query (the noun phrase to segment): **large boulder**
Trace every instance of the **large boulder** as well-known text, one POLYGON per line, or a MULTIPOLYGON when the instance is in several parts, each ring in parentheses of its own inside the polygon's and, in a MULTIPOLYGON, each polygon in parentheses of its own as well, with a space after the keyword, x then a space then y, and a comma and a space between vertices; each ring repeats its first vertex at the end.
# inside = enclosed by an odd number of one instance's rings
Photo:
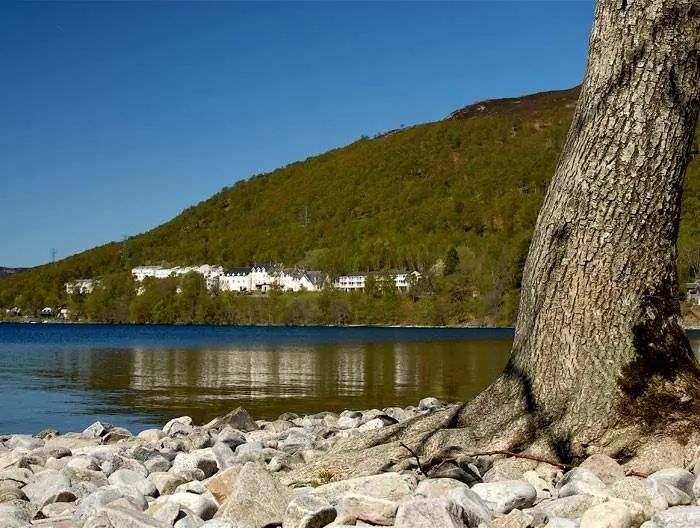
POLYGON ((311 494, 323 497, 332 504, 338 504, 342 497, 348 494, 358 494, 391 501, 399 501, 412 494, 418 484, 417 476, 410 474, 402 474, 390 472, 371 476, 358 477, 337 482, 333 482, 319 486, 313 490, 311 494))
POLYGON ((475 484, 471 489, 495 512, 506 514, 515 508, 519 509, 528 508, 533 505, 537 497, 537 491, 532 485, 525 481, 521 480, 509 480, 505 481, 475 484))

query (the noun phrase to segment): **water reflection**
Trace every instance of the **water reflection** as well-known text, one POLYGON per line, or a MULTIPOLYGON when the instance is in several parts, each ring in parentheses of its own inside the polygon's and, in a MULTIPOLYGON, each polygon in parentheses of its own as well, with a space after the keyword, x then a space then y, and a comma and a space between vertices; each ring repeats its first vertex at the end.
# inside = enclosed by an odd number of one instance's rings
POLYGON ((271 419, 286 411, 309 413, 320 411, 409 405, 428 395, 449 400, 470 399, 494 379, 503 368, 510 345, 508 340, 417 343, 370 343, 362 345, 338 345, 247 347, 220 349, 156 349, 150 348, 65 350, 53 353, 51 359, 44 357, 43 368, 35 370, 35 375, 54 380, 53 388, 69 388, 90 393, 89 413, 125 414, 138 423, 159 423, 171 417, 185 414, 202 423, 239 405, 246 407, 256 418, 271 419))

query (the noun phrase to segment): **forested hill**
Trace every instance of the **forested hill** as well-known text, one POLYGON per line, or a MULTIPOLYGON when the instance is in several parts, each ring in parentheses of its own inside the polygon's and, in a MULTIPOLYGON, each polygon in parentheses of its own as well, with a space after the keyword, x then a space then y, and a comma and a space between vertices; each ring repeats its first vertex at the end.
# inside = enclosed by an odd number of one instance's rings
MULTIPOLYGON (((110 243, 69 258, 0 280, 0 307, 30 287, 37 291, 59 295, 63 282, 78 278, 99 277, 143 264, 188 264, 205 263, 239 266, 270 261, 337 272, 399 268, 426 269, 453 247, 458 248, 464 281, 483 298, 492 294, 495 303, 519 284, 519 274, 536 216, 566 136, 579 89, 573 89, 478 103, 456 111, 443 120, 365 137, 347 146, 236 183, 153 230, 118 243, 110 243)), ((696 158, 689 168, 684 199, 681 239, 686 246, 697 238, 700 227, 700 164, 696 158)))
POLYGON ((16 274, 26 270, 26 268, 12 268, 4 267, 0 266, 0 277, 4 277, 16 274))

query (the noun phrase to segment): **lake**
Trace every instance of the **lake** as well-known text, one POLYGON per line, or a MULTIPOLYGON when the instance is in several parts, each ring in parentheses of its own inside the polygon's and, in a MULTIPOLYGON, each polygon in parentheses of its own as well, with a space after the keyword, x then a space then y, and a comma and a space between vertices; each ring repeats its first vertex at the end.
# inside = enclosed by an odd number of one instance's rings
MULTIPOLYGON (((242 405, 256 419, 273 419, 286 411, 306 414, 326 410, 361 409, 416 405, 421 398, 431 396, 451 401, 471 399, 496 378, 506 363, 512 340, 512 329, 435 328, 167 326, 144 325, 0 324, 0 369, 2 373, 0 434, 35 433, 49 426, 62 432, 82 430, 97 419, 138 431, 151 427, 161 427, 171 418, 188 414, 199 425, 242 405)), ((700 332, 691 336, 695 350, 700 349, 700 332)))

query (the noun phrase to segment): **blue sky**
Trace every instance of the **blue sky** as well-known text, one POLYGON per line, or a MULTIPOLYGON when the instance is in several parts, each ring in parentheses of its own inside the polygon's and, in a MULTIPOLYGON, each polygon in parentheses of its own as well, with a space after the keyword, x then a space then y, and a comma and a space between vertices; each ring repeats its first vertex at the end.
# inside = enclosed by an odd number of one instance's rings
POLYGON ((108 242, 147 231, 237 181, 393 128, 441 119, 452 111, 479 100, 571 87, 582 81, 594 6, 592 1, 480 2, 118 2, 0 2, 0 266, 33 266, 50 261, 53 247, 59 259, 108 242))

